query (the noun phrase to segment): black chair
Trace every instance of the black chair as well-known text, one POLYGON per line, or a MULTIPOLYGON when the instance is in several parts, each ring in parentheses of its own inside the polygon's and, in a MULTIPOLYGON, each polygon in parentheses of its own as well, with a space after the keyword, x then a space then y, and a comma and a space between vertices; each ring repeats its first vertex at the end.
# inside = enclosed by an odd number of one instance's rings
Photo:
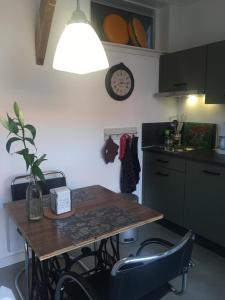
MULTIPOLYGON (((63 172, 59 171, 51 171, 47 172, 44 172, 45 180, 46 178, 45 182, 40 181, 40 185, 42 190, 42 194, 45 195, 49 194, 51 188, 55 188, 59 187, 66 186, 66 178, 63 172)), ((26 190, 29 183, 29 180, 30 176, 28 175, 21 175, 23 176, 18 176, 14 178, 11 184, 12 201, 16 201, 21 200, 26 198, 26 190)))
MULTIPOLYGON (((44 183, 40 181, 40 185, 42 189, 42 194, 45 195, 49 194, 51 188, 55 188, 63 186, 66 186, 66 178, 63 172, 59 171, 51 171, 47 172, 44 172, 45 179, 46 179, 44 183)), ((23 176, 18 176, 14 178, 11 184, 11 187, 12 201, 17 201, 22 200, 26 198, 26 190, 29 183, 29 180, 30 176, 28 175, 21 175, 23 176)), ((24 268, 22 268, 17 274, 15 280, 15 286, 18 293, 21 299, 24 299, 23 295, 19 286, 19 279, 22 274, 23 274, 24 270, 24 268)), ((18 233, 20 234, 19 230, 17 229, 18 233)))
POLYGON ((137 252, 136 256, 119 260, 113 267, 111 271, 102 271, 92 274, 85 278, 79 275, 71 272, 62 275, 57 284, 55 295, 55 300, 67 299, 92 300, 153 300, 160 299, 168 293, 173 292, 178 295, 183 293, 186 287, 187 274, 191 263, 191 257, 194 240, 194 235, 190 230, 179 243, 175 246, 169 242, 161 239, 150 239, 143 242, 137 252), (167 250, 155 255, 145 257, 141 256, 143 250, 146 246, 153 244, 159 244, 168 248, 167 250), (182 286, 180 291, 177 291, 169 282, 179 276, 182 276, 182 286))

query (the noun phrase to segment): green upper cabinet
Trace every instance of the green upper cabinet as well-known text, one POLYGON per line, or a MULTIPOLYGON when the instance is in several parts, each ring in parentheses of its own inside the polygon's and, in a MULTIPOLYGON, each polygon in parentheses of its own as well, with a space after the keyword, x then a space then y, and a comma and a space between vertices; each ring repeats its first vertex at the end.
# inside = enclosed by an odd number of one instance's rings
POLYGON ((205 103, 208 104, 225 104, 225 41, 220 41, 222 42, 219 42, 208 45, 207 65, 206 86, 206 90, 205 103))
POLYGON ((207 50, 207 46, 202 46, 190 49, 172 53, 163 55, 160 56, 159 77, 159 93, 167 92, 193 90, 205 90, 206 59, 207 50))

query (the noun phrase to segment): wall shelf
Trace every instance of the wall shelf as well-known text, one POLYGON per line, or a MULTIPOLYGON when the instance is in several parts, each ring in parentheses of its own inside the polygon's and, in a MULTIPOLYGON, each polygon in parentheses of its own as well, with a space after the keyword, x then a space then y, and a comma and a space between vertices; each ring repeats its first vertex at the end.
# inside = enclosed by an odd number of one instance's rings
POLYGON ((108 52, 113 52, 124 53, 134 55, 143 56, 154 57, 158 57, 162 54, 167 52, 165 51, 164 51, 153 49, 144 48, 127 45, 118 44, 107 42, 102 42, 103 45, 107 53, 108 52))

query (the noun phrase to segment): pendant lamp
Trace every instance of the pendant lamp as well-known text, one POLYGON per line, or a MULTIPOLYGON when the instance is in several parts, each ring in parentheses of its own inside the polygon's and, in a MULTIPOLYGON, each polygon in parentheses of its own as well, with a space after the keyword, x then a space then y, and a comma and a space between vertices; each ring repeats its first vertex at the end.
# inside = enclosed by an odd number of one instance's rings
POLYGON ((79 74, 85 74, 105 69, 109 67, 108 60, 105 51, 101 42, 95 31, 89 23, 83 11, 80 10, 79 0, 77 0, 77 9, 74 11, 71 19, 66 26, 59 40, 56 50, 53 62, 53 68, 57 70, 79 74))

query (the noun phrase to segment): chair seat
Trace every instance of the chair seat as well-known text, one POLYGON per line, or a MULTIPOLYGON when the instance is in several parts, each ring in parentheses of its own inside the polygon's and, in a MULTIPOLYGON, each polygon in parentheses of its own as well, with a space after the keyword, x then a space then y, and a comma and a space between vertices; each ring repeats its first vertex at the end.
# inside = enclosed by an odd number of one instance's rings
MULTIPOLYGON (((98 300, 104 300, 108 299, 108 295, 107 294, 109 290, 108 286, 110 277, 110 271, 101 271, 89 276, 85 279, 88 284, 90 290, 90 287, 97 291, 97 295, 96 295, 98 300)), ((153 292, 145 296, 138 300, 159 300, 171 291, 169 282, 153 292)), ((67 283, 66 288, 67 291, 69 295, 76 295, 77 299, 82 300, 87 300, 87 297, 79 287, 73 283, 67 283)))
POLYGON ((170 284, 168 283, 164 285, 159 288, 153 292, 152 292, 149 294, 141 298, 140 300, 158 300, 165 296, 167 294, 171 291, 170 286, 170 284))

